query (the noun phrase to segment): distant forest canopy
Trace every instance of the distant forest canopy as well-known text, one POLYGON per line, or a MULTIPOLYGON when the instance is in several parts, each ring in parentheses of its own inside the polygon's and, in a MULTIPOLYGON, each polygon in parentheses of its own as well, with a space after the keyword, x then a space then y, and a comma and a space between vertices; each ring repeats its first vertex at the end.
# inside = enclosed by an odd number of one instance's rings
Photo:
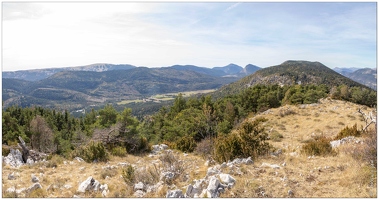
POLYGON ((206 138, 216 138, 227 135, 234 129, 250 114, 261 112, 287 104, 306 104, 317 103, 320 98, 340 99, 372 107, 376 107, 376 91, 359 87, 349 87, 345 85, 329 88, 325 85, 302 85, 282 86, 276 85, 255 85, 235 94, 213 100, 210 95, 185 99, 179 93, 172 105, 164 107, 154 114, 145 116, 140 120, 133 116, 131 108, 126 108, 120 113, 110 104, 97 111, 93 109, 80 117, 74 117, 67 111, 62 112, 41 107, 30 107, 22 108, 18 106, 12 106, 2 110, 3 119, 2 144, 13 145, 17 144, 17 137, 21 136, 32 148, 38 151, 57 154, 67 157, 78 155, 77 149, 92 140, 104 141, 110 150, 119 146, 125 147, 128 153, 137 153, 148 149, 148 144, 165 143, 182 151, 191 152, 199 142, 206 138), (106 135, 107 140, 103 140, 106 135), (113 141, 108 143, 106 141, 113 141))

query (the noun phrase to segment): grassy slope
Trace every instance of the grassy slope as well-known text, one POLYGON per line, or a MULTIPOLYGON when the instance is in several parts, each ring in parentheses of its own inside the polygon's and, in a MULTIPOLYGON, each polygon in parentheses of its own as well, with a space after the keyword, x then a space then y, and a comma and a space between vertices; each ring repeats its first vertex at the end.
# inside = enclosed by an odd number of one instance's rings
MULTIPOLYGON (((345 126, 353 126, 356 122, 359 126, 364 124, 357 109, 362 106, 347 102, 324 100, 321 104, 308 105, 302 108, 298 106, 289 106, 268 110, 263 116, 269 119, 265 125, 268 131, 276 131, 283 135, 283 139, 279 142, 269 141, 273 146, 283 150, 283 154, 277 157, 269 156, 256 160, 254 164, 241 166, 242 175, 231 174, 236 178, 237 182, 235 187, 225 192, 221 197, 258 197, 259 187, 263 187, 265 195, 269 197, 288 197, 288 189, 294 192, 295 197, 377 197, 376 185, 363 184, 361 176, 362 165, 353 159, 347 152, 351 151, 354 145, 348 144, 340 148, 337 156, 308 158, 300 153, 302 141, 309 139, 313 133, 318 134, 322 133, 329 137, 333 137, 345 126), (282 168, 274 169, 261 167, 262 163, 278 164, 282 168), (280 116, 281 110, 290 108, 295 114, 280 116), (298 152, 299 156, 291 156, 290 152, 298 152), (285 162, 286 166, 281 166, 285 162)), ((3 184, 3 197, 5 190, 13 186, 18 189, 32 185, 31 174, 37 175, 43 188, 45 197, 72 197, 76 192, 80 183, 92 176, 102 184, 108 183, 110 192, 108 197, 133 197, 133 189, 125 184, 121 176, 121 168, 115 169, 115 175, 106 180, 101 175, 105 173, 102 167, 108 165, 116 165, 121 162, 128 162, 139 167, 152 167, 154 161, 159 167, 159 159, 155 157, 129 155, 123 158, 117 157, 112 157, 108 164, 103 163, 91 164, 73 161, 73 164, 59 164, 56 169, 44 167, 40 164, 35 166, 24 166, 18 169, 13 169, 8 166, 3 166, 2 176, 3 184), (51 183, 62 187, 66 184, 72 185, 71 189, 57 189, 45 191, 51 183), (15 180, 8 180, 8 175, 12 172, 19 172, 21 176, 15 180), (86 168, 80 171, 81 166, 86 168), (40 172, 44 174, 42 179, 40 172)), ((199 179, 205 177, 208 166, 204 166, 205 159, 192 154, 185 156, 181 153, 176 154, 184 161, 185 173, 191 177, 186 182, 179 178, 175 183, 177 187, 185 192, 184 186, 188 185, 195 179, 199 179)), ((144 197, 164 197, 169 187, 165 185, 159 192, 151 194, 144 197)), ((86 197, 101 197, 101 194, 86 194, 86 197)), ((365 108, 365 113, 373 109, 365 108)), ((229 167, 223 171, 229 173, 229 167)))

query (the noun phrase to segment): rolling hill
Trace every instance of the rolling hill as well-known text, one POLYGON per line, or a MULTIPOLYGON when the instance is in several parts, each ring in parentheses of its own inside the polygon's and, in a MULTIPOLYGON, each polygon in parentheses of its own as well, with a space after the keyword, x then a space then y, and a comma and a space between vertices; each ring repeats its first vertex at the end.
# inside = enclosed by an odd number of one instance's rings
POLYGON ((258 84, 274 84, 283 85, 306 84, 324 84, 329 87, 338 86, 343 84, 350 87, 355 86, 366 88, 367 87, 350 79, 345 77, 329 68, 319 62, 299 61, 294 61, 290 60, 278 65, 269 67, 261 69, 250 75, 243 78, 238 81, 224 86, 217 91, 213 95, 216 97, 228 95, 237 93, 245 88, 258 84))
MULTIPOLYGON (((66 71, 78 71, 101 72, 112 71, 127 70, 137 68, 136 66, 127 64, 114 64, 98 63, 84 66, 70 67, 58 68, 38 69, 28 70, 12 71, 8 71, 2 72, 3 78, 9 78, 25 80, 30 81, 38 81, 49 77, 59 72, 66 71)), ((182 71, 192 71, 212 76, 219 77, 243 77, 250 74, 254 72, 261 68, 254 65, 249 64, 244 68, 234 64, 230 64, 223 67, 216 67, 212 68, 200 67, 193 65, 175 65, 167 67, 160 67, 163 68, 170 68, 182 71)))

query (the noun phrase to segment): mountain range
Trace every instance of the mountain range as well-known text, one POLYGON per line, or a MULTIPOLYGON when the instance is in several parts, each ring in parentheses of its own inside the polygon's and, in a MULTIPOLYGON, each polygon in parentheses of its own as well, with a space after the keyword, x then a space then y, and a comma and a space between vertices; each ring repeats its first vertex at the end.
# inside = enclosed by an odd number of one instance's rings
MULTIPOLYGON (((12 78, 25 80, 30 81, 38 81, 49 77, 59 72, 66 71, 83 71, 100 72, 122 70, 127 70, 137 68, 136 66, 127 64, 121 64, 117 65, 113 64, 107 64, 101 63, 99 64, 95 64, 83 66, 73 67, 56 68, 38 69, 29 70, 9 71, 2 72, 3 78, 12 78)), ((192 65, 175 65, 167 67, 160 67, 163 68, 171 68, 182 71, 186 70, 217 77, 235 77, 240 78, 255 72, 261 68, 254 65, 248 64, 244 69, 240 66, 234 64, 230 64, 223 67, 216 67, 212 68, 200 67, 192 65)))
POLYGON ((244 68, 234 64, 231 64, 224 67, 207 68, 190 65, 176 65, 168 67, 155 68, 137 67, 130 65, 95 64, 86 66, 53 69, 28 70, 12 72, 3 72, 3 85, 2 92, 3 106, 5 107, 16 104, 23 106, 41 105, 47 107, 58 107, 71 110, 84 107, 95 104, 144 98, 156 94, 171 93, 189 91, 215 89, 219 88, 223 85, 236 81, 240 78, 254 72, 260 68, 253 65, 249 65, 244 68))
POLYGON ((367 86, 375 90, 377 90, 377 69, 375 68, 334 68, 335 71, 351 79, 367 86))

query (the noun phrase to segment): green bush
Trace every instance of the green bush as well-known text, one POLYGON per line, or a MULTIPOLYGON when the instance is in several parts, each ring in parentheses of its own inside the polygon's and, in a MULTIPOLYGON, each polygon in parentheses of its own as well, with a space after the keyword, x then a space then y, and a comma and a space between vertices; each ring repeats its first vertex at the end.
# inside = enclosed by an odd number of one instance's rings
POLYGON ((215 139, 214 149, 213 155, 215 160, 219 162, 226 162, 234 159, 240 157, 246 158, 251 156, 251 157, 255 158, 259 156, 267 154, 269 152, 270 146, 266 141, 268 137, 267 133, 265 133, 264 128, 260 126, 261 122, 267 121, 267 119, 259 118, 252 122, 244 122, 241 126, 237 131, 225 136, 220 136, 215 139))
POLYGON ((127 151, 125 147, 118 146, 113 148, 112 147, 111 153, 112 155, 120 157, 123 157, 127 155, 127 151))
POLYGON ((189 152, 187 153, 193 152, 197 145, 195 140, 192 138, 194 137, 186 136, 181 138, 174 144, 175 148, 183 152, 189 152))
POLYGON ((131 185, 133 185, 135 182, 135 170, 131 165, 127 165, 126 168, 122 169, 122 174, 123 180, 124 180, 126 184, 131 185))
POLYGON ((97 142, 91 141, 90 143, 85 146, 78 147, 75 151, 72 152, 71 157, 80 157, 84 159, 85 161, 90 163, 95 161, 102 162, 107 162, 109 159, 109 155, 104 146, 101 142, 97 142))
POLYGON ((335 155, 336 153, 332 148, 332 147, 330 143, 331 140, 325 137, 326 136, 320 136, 322 137, 318 137, 303 146, 301 152, 307 155, 312 156, 320 156, 335 155))
POLYGON ((337 140, 350 136, 358 137, 361 136, 361 130, 360 132, 357 128, 357 124, 354 125, 354 126, 350 128, 347 126, 339 132, 337 136, 333 139, 336 140, 337 140))

